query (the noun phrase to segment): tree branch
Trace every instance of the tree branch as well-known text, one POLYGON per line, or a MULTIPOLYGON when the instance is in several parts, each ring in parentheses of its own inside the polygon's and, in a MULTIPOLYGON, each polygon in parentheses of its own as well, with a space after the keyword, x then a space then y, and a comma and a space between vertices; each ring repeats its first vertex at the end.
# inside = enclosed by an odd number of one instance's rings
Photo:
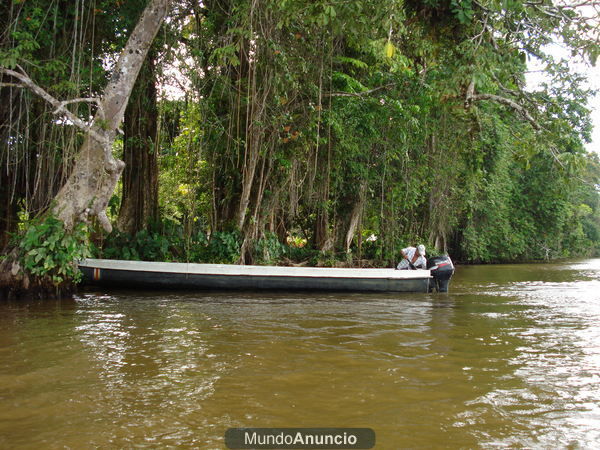
POLYGON ((99 100, 94 98, 81 98, 65 101, 59 101, 32 80, 24 70, 23 68, 17 65, 18 71, 6 68, 0 67, 0 72, 16 79, 20 81, 20 87, 28 88, 55 108, 54 114, 64 116, 72 123, 83 131, 90 134, 92 137, 102 143, 108 138, 99 133, 66 108, 66 104, 85 101, 99 103, 99 100))
POLYGON ((396 83, 391 83, 386 85, 381 86, 365 91, 357 93, 344 92, 340 92, 324 93, 323 96, 332 97, 362 97, 370 94, 374 92, 392 87, 396 85, 396 83))
POLYGON ((537 122, 531 115, 528 110, 519 104, 512 100, 505 97, 500 96, 492 94, 473 94, 467 98, 465 102, 467 106, 476 101, 489 100, 497 102, 505 105, 510 107, 515 110, 523 116, 526 120, 530 122, 534 129, 539 131, 541 127, 537 122))
MULTIPOLYGON (((67 105, 69 104, 76 103, 96 103, 98 106, 100 103, 100 98, 90 97, 88 98, 77 98, 69 100, 61 101, 60 103, 60 107, 63 108, 67 105)), ((59 110, 58 109, 54 111, 55 115, 59 113, 59 110)))
POLYGON ((8 83, 0 82, 0 87, 6 87, 21 88, 25 88, 25 86, 21 84, 15 83, 8 83))

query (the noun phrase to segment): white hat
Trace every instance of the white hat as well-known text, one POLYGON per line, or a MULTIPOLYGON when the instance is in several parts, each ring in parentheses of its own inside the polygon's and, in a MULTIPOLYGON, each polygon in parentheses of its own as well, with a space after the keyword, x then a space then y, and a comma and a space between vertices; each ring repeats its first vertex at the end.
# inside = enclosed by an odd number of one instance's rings
POLYGON ((419 246, 418 244, 417 250, 420 256, 425 256, 426 252, 425 251, 425 246, 421 244, 419 246))

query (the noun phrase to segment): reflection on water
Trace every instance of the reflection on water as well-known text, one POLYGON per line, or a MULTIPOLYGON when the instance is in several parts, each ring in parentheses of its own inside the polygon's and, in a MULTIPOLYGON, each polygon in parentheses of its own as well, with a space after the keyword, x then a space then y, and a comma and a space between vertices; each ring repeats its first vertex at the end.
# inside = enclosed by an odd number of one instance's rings
POLYGON ((377 432, 377 448, 412 447, 594 447, 600 440, 600 294, 600 259, 574 263, 459 267, 449 295, 401 294, 304 294, 88 292, 73 301, 0 304, 0 448, 49 447, 162 447, 166 446, 222 448, 224 431, 233 426, 279 427, 371 427, 377 432))

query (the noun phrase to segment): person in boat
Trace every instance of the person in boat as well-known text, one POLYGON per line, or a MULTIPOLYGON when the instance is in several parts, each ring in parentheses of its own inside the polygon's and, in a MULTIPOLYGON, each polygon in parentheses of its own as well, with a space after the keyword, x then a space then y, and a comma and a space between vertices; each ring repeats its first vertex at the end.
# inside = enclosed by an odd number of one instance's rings
POLYGON ((427 264, 425 256, 426 255, 425 246, 421 244, 416 247, 408 247, 401 250, 402 258, 400 262, 397 267, 398 270, 419 269, 425 269, 427 264))

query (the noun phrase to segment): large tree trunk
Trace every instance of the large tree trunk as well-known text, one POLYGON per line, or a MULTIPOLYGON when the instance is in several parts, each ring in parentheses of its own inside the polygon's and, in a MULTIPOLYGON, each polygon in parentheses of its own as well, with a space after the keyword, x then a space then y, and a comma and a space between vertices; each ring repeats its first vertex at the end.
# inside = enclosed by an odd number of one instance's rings
POLYGON ((319 206, 316 213, 316 217, 314 225, 314 246, 322 252, 326 252, 332 250, 334 246, 333 239, 329 230, 329 212, 326 206, 319 206))
POLYGON ((158 154, 157 133, 158 111, 157 107, 154 65, 153 55, 149 55, 141 71, 125 113, 124 128, 124 156, 125 168, 123 172, 123 195, 117 225, 119 230, 133 235, 143 229, 147 229, 149 224, 157 219, 158 213, 158 154))
POLYGON ((154 38, 165 16, 169 0, 151 0, 131 35, 114 69, 111 80, 106 88, 91 129, 76 160, 74 170, 66 183, 56 196, 53 211, 65 224, 69 228, 79 221, 86 220, 91 216, 95 216, 106 231, 111 231, 112 227, 106 215, 106 207, 115 189, 116 184, 124 168, 124 163, 113 156, 112 147, 117 130, 123 118, 125 109, 139 72, 154 38))
POLYGON ((263 141, 262 130, 257 124, 262 118, 265 109, 268 90, 260 92, 260 98, 257 89, 257 68, 255 63, 248 61, 248 103, 246 110, 245 138, 244 157, 241 168, 242 181, 240 198, 236 215, 236 225, 239 230, 243 230, 249 213, 251 196, 254 187, 256 170, 260 159, 260 147, 263 141))

